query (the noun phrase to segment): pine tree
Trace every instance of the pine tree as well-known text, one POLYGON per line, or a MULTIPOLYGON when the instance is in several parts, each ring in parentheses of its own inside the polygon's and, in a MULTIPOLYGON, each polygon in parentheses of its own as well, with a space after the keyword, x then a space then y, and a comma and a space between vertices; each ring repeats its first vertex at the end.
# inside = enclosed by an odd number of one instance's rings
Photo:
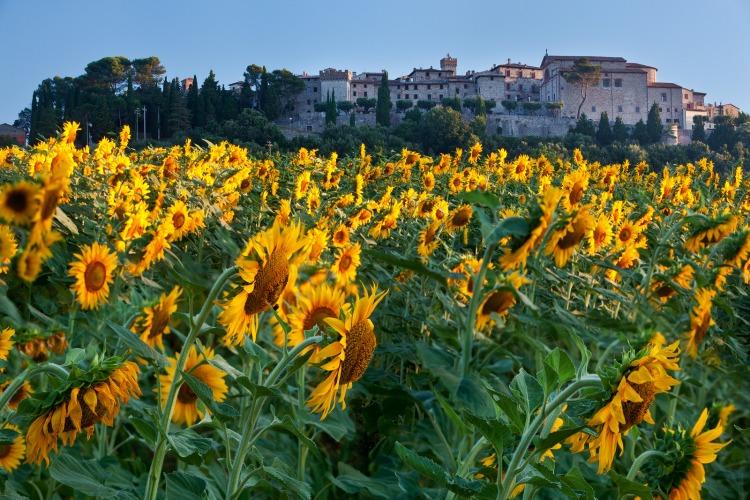
POLYGON ((600 120, 598 126, 596 137, 598 144, 605 146, 610 145, 613 139, 613 135, 611 127, 609 121, 607 113, 603 112, 600 116, 600 120))
POLYGON ((660 143, 663 132, 663 128, 658 107, 655 102, 650 109, 648 114, 646 126, 648 139, 648 143, 660 143))
POLYGON ((191 123, 193 127, 202 126, 205 122, 203 114, 203 108, 199 102, 200 99, 197 82, 197 75, 194 75, 192 84, 187 91, 186 105, 191 114, 191 123))
POLYGON ((181 90, 179 80, 175 77, 170 86, 169 114, 167 128, 168 135, 171 136, 178 132, 186 130, 190 124, 190 116, 186 104, 185 96, 181 90))
POLYGON ((612 134, 614 142, 619 142, 623 143, 627 140, 628 132, 626 127, 623 121, 620 117, 617 117, 614 124, 612 128, 612 134))
POLYGON ((378 89, 376 112, 376 124, 386 127, 390 126, 390 111, 392 107, 392 103, 390 97, 390 91, 388 83, 388 76, 386 71, 383 71, 380 85, 378 89))
POLYGON ((582 113, 579 117, 573 130, 574 133, 595 137, 596 133, 596 129, 592 120, 588 119, 585 113, 582 113))

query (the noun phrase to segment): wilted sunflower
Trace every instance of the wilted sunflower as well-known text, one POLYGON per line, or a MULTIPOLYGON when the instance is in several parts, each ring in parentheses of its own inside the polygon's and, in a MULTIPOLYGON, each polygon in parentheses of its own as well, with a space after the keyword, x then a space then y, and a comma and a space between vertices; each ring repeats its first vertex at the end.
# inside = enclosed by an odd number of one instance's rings
MULTIPOLYGON (((228 389, 225 381, 226 373, 207 362, 214 357, 212 348, 204 348, 203 353, 199 354, 195 346, 191 346, 183 370, 190 375, 204 383, 212 392, 213 397, 218 403, 225 400, 228 389)), ((176 423, 190 426, 204 416, 205 412, 198 404, 198 397, 188 384, 183 382, 178 390, 174 404, 171 420, 176 423)), ((159 388, 161 405, 165 405, 174 378, 179 352, 172 358, 168 358, 168 365, 166 369, 166 373, 159 376, 160 380, 159 388)))
POLYGON ((225 342, 229 345, 238 345, 248 333, 255 340, 258 330, 258 316, 263 312, 277 305, 289 278, 290 264, 298 252, 305 246, 306 240, 302 235, 302 228, 299 224, 291 223, 286 227, 275 222, 272 227, 259 233, 249 240, 244 250, 237 260, 240 275, 244 282, 235 296, 223 304, 223 309, 219 316, 219 321, 226 329, 225 342))
POLYGON ((506 316, 517 301, 516 292, 522 285, 530 283, 528 279, 516 272, 514 272, 506 278, 507 283, 505 286, 490 292, 485 296, 477 311, 476 325, 478 329, 482 329, 486 326, 492 326, 494 323, 493 314, 502 317, 506 316))
POLYGON ((11 424, 5 424, 3 428, 17 433, 11 443, 3 444, 0 445, 0 468, 6 472, 11 472, 19 466, 24 456, 26 449, 25 441, 23 436, 17 427, 11 424))
POLYGON ((708 410, 704 409, 687 437, 684 430, 676 437, 683 442, 679 448, 683 455, 674 464, 672 477, 662 479, 665 483, 672 485, 669 494, 669 500, 683 500, 700 499, 702 486, 705 481, 705 472, 704 465, 714 462, 719 451, 729 443, 721 443, 715 442, 723 432, 723 425, 720 421, 714 428, 704 431, 708 416, 708 410))
POLYGON ((657 394, 669 391, 678 381, 669 375, 668 371, 679 370, 679 341, 665 347, 659 339, 651 343, 644 355, 630 362, 625 359, 625 368, 621 370, 621 375, 611 381, 612 395, 610 400, 589 419, 588 425, 598 431, 598 435, 593 438, 584 433, 577 434, 569 441, 574 443, 572 451, 581 452, 587 442, 592 461, 598 461, 598 473, 603 473, 611 468, 617 448, 623 449, 622 436, 633 427, 644 421, 653 424, 650 408, 657 394))
POLYGON ((355 244, 339 250, 331 269, 334 274, 339 285, 343 285, 354 282, 356 278, 358 268, 360 264, 360 260, 361 248, 360 244, 355 244))
POLYGON ((0 332, 0 360, 6 360, 15 343, 13 339, 13 335, 15 334, 15 330, 13 328, 7 327, 0 332))
POLYGON ((736 230, 741 221, 740 216, 730 215, 724 215, 714 219, 697 223, 695 228, 691 233, 685 243, 685 248, 692 252, 697 252, 706 247, 717 243, 736 230))
POLYGON ((109 287, 114 278, 114 273, 117 263, 117 256, 109 250, 108 246, 96 243, 82 247, 81 253, 75 254, 76 260, 70 264, 69 275, 76 279, 72 287, 83 309, 94 309, 107 300, 109 293, 109 287))
POLYGON ((369 364, 377 344, 374 325, 370 318, 375 308, 384 297, 385 292, 379 292, 374 286, 371 291, 357 298, 352 311, 345 314, 344 321, 337 318, 328 318, 323 320, 339 334, 339 339, 320 350, 309 359, 311 363, 317 364, 329 374, 312 392, 307 403, 313 412, 320 413, 323 420, 334 409, 338 394, 338 401, 344 409, 346 393, 353 383, 361 378, 369 364))
POLYGON ((553 256, 555 262, 558 267, 564 267, 571 258, 577 247, 595 225, 595 221, 587 209, 583 208, 576 213, 563 228, 553 232, 550 237, 546 247, 546 253, 553 256))
POLYGON ((136 334, 147 344, 152 347, 158 347, 163 349, 163 335, 170 333, 169 325, 171 317, 177 310, 177 303, 183 290, 179 286, 175 286, 168 294, 162 293, 157 302, 150 306, 146 306, 143 310, 143 314, 136 319, 133 324, 131 329, 136 334))
POLYGON ((38 185, 23 181, 13 184, 8 184, 3 186, 0 190, 0 216, 8 222, 15 224, 24 225, 31 222, 37 210, 38 206, 37 195, 40 189, 38 185))
POLYGON ((139 369, 135 363, 128 361, 117 363, 114 368, 105 370, 105 377, 91 384, 74 387, 50 407, 45 410, 33 420, 26 433, 27 452, 27 462, 39 464, 42 460, 49 464, 49 452, 58 448, 58 439, 66 446, 72 445, 80 432, 85 431, 89 437, 93 434, 95 424, 102 423, 108 426, 112 426, 122 404, 128 402, 131 397, 139 397, 141 393, 138 382, 139 369))
POLYGON ((317 325, 322 329, 325 325, 325 318, 338 318, 342 310, 346 310, 346 293, 341 289, 333 285, 324 282, 319 284, 311 284, 307 283, 301 287, 296 295, 296 300, 288 316, 288 322, 291 329, 287 337, 288 346, 295 346, 305 339, 304 333, 317 325))

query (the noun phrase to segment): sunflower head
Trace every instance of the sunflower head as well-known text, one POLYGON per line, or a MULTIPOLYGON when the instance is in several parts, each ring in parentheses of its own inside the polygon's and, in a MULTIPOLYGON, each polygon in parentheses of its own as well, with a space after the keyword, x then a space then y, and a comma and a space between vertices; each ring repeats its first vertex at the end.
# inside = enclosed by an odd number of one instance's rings
POLYGON ((75 279, 72 288, 83 309, 94 309, 107 300, 109 293, 109 287, 114 278, 114 273, 117 263, 117 256, 109 250, 108 246, 97 243, 83 246, 80 253, 75 255, 76 259, 70 264, 69 275, 75 279))
POLYGON ((0 188, 0 216, 9 223, 22 225, 29 224, 32 220, 38 209, 38 204, 37 195, 40 189, 38 185, 23 181, 13 184, 6 184, 0 188))

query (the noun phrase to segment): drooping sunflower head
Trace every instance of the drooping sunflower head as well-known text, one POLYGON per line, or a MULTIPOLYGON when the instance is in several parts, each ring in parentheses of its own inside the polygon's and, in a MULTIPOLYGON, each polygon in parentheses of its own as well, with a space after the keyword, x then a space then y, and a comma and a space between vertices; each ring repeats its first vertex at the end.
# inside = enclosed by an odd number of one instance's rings
POLYGON ((83 309, 94 309, 107 300, 109 293, 109 287, 114 278, 114 273, 117 263, 117 256, 109 250, 108 246, 97 243, 83 246, 80 253, 75 255, 76 259, 70 264, 69 275, 76 280, 71 287, 83 309))
POLYGON ((566 225, 560 229, 554 231, 551 235, 546 248, 546 253, 553 256, 557 267, 564 267, 571 258, 577 247, 586 236, 595 226, 595 221, 587 208, 583 208, 574 215, 572 215, 566 225))
POLYGON ((736 230, 741 221, 740 217, 736 215, 724 214, 712 219, 704 216, 695 216, 689 219, 690 232, 685 244, 685 248, 692 252, 697 252, 722 240, 736 230))
POLYGON ((0 274, 8 271, 11 260, 16 254, 18 250, 18 246, 15 234, 10 226, 4 225, 0 225, 0 274))
POLYGON ((169 293, 162 293, 158 300, 153 305, 147 306, 143 309, 143 313, 135 321, 132 328, 134 333, 138 334, 145 343, 152 347, 158 347, 163 349, 163 335, 168 334, 171 317, 177 310, 177 303, 181 295, 182 290, 179 286, 175 286, 169 293))
POLYGON ((37 195, 40 189, 38 185, 23 181, 13 184, 7 184, 0 188, 0 216, 9 223, 14 224, 25 225, 31 222, 38 209, 37 195))
POLYGON ((477 311, 477 315, 476 324, 478 329, 482 329, 495 323, 494 316, 501 317, 507 316, 511 308, 516 304, 517 298, 517 291, 521 286, 531 282, 518 272, 514 272, 505 278, 505 284, 486 294, 477 311))
POLYGON ((509 247, 505 248, 504 254, 500 259, 500 265, 505 270, 517 269, 525 265, 528 258, 533 250, 540 244, 550 225, 562 193, 558 188, 548 187, 541 198, 530 207, 530 212, 526 220, 529 230, 524 236, 514 235, 511 239, 509 247))
POLYGON ((326 282, 315 284, 307 283, 297 291, 295 303, 288 316, 290 331, 287 338, 288 345, 295 346, 304 340, 305 332, 316 326, 324 328, 326 318, 339 318, 343 310, 347 309, 345 291, 326 282))
POLYGON ((471 206, 466 204, 456 208, 450 213, 445 222, 446 229, 450 232, 454 232, 467 226, 471 220, 473 214, 473 210, 471 206))

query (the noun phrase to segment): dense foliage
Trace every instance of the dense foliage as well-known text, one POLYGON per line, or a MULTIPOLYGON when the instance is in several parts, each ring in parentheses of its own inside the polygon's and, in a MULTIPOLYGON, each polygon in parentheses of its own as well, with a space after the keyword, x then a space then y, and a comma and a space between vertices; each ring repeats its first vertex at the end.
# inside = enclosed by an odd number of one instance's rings
POLYGON ((228 142, 131 150, 129 128, 91 149, 76 147, 77 123, 66 123, 61 133, 28 149, 0 149, 0 262, 3 274, 0 302, 1 413, 0 458, 2 493, 11 498, 105 497, 130 498, 482 498, 541 497, 740 498, 748 486, 748 348, 750 325, 750 184, 740 167, 723 176, 705 159, 655 170, 645 163, 588 161, 578 149, 565 156, 514 154, 480 145, 430 157, 405 148, 398 154, 374 157, 363 145, 353 156, 321 155, 315 150, 253 154, 228 142))

